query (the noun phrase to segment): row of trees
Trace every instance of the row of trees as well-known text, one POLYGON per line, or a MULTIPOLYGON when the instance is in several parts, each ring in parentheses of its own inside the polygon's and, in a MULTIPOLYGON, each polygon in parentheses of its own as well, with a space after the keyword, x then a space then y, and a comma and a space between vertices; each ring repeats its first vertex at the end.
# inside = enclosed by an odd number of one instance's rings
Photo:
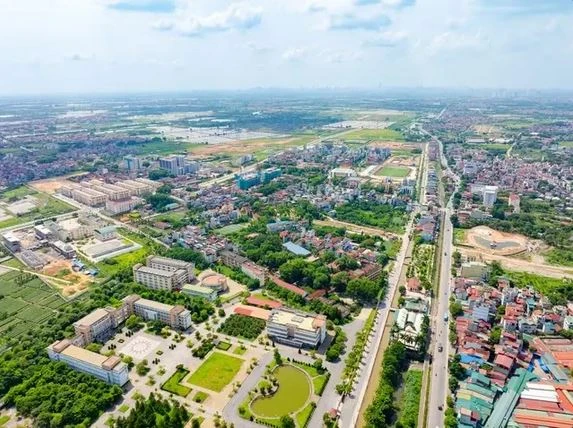
POLYGON ((389 345, 384 353, 382 370, 380 382, 376 391, 375 396, 371 404, 367 408, 365 417, 368 428, 381 428, 391 426, 394 418, 396 409, 394 405, 394 393, 398 388, 402 380, 402 374, 407 367, 408 362, 406 349, 402 343, 395 341, 389 345))
POLYGON ((113 422, 113 428, 135 428, 146 427, 169 428, 184 428, 186 424, 191 416, 189 412, 175 400, 170 400, 164 399, 158 394, 151 393, 147 400, 139 399, 136 401, 135 408, 131 410, 128 416, 119 418, 113 422))

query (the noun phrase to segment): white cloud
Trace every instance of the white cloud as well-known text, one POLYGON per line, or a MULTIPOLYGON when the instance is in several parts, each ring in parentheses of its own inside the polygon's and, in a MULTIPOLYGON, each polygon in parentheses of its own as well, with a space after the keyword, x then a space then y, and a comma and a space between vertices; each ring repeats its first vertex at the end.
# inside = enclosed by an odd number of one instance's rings
POLYGON ((253 28, 259 25, 262 19, 262 9, 258 7, 254 7, 246 3, 232 4, 225 9, 205 16, 198 16, 191 13, 189 9, 179 11, 174 18, 160 20, 153 25, 153 28, 160 31, 173 31, 181 35, 189 37, 195 37, 203 35, 207 33, 222 32, 233 30, 245 30, 253 28))
POLYGON ((388 26, 392 23, 388 16, 382 14, 373 16, 360 16, 353 14, 344 14, 342 15, 332 15, 329 20, 328 29, 333 30, 356 30, 375 31, 388 26))
POLYGON ((445 52, 451 51, 464 50, 466 51, 484 49, 488 43, 488 39, 482 35, 480 31, 473 34, 446 31, 434 37, 427 47, 427 53, 430 55, 434 55, 445 52))
POLYGON ((363 42, 363 46, 368 47, 394 47, 405 42, 408 37, 406 32, 400 31, 386 31, 378 35, 363 42))
POLYGON ((363 58, 363 53, 359 51, 353 50, 348 51, 344 50, 333 50, 327 49, 320 52, 320 57, 325 59, 326 62, 331 63, 340 63, 358 61, 363 58))
POLYGON ((64 56, 65 59, 69 61, 85 61, 93 59, 93 55, 91 54, 77 53, 72 53, 64 56))
POLYGON ((307 47, 293 47, 295 48, 290 48, 283 52, 282 59, 288 62, 296 62, 300 61, 304 59, 308 56, 310 52, 307 47))

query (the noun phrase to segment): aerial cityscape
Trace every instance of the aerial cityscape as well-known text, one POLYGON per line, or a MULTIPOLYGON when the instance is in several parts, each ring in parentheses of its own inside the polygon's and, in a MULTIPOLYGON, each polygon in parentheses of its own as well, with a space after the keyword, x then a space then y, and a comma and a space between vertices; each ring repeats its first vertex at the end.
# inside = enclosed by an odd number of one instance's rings
MULTIPOLYGON (((352 57, 364 72, 356 78, 302 84, 321 68, 301 62, 319 58, 318 45, 336 46, 336 36, 317 37, 312 49, 291 50, 282 71, 268 69, 258 84, 235 77, 221 86, 226 74, 213 64, 248 74, 232 44, 258 33, 253 68, 264 67, 273 50, 259 43, 280 43, 276 32, 264 33, 267 20, 277 24, 278 7, 225 1, 227 7, 215 12, 204 2, 153 0, 87 0, 85 5, 56 0, 52 9, 31 0, 18 5, 6 2, 6 15, 18 21, 32 4, 63 26, 41 35, 18 39, 23 51, 42 52, 42 44, 73 34, 94 48, 86 34, 115 33, 121 16, 137 33, 142 19, 153 34, 192 44, 205 55, 204 71, 190 71, 195 85, 182 84, 183 68, 135 73, 136 86, 118 69, 112 73, 105 67, 125 67, 110 44, 110 62, 103 66, 97 54, 74 57, 73 62, 93 62, 90 74, 84 69, 58 79, 40 62, 28 89, 26 71, 7 76, 0 85, 0 427, 201 428, 573 428, 573 89, 552 89, 570 84, 571 58, 551 63, 548 58, 561 48, 547 47, 547 63, 516 78, 514 87, 501 70, 496 78, 468 73, 468 80, 437 81, 433 73, 458 74, 457 61, 438 63, 437 52, 420 59, 429 82, 376 72, 371 61, 352 57), (81 29, 72 17, 92 13, 94 24, 108 18, 109 27, 81 29), (228 41, 229 63, 222 65, 213 37, 228 41), (283 79, 290 73, 303 81, 283 79)), ((428 13, 428 2, 391 0, 285 3, 284 23, 301 15, 301 38, 309 32, 345 32, 341 46, 365 31, 378 38, 377 48, 397 49, 423 36, 389 34, 402 16, 428 13), (328 28, 307 28, 308 15, 329 18, 328 28)), ((550 20, 536 36, 549 44, 555 34, 573 33, 558 17, 573 13, 573 6, 550 0, 543 6, 503 0, 504 8, 476 0, 453 6, 468 28, 491 12, 507 18, 507 28, 524 29, 532 16, 550 20)), ((457 49, 465 55, 475 46, 459 35, 457 49)), ((500 47, 491 36, 492 59, 500 47)), ((449 32, 459 31, 459 24, 448 23, 449 32)), ((134 67, 156 66, 139 60, 134 67)), ((8 31, 14 23, 0 18, 8 31)), ((439 10, 452 2, 439 0, 439 10)))

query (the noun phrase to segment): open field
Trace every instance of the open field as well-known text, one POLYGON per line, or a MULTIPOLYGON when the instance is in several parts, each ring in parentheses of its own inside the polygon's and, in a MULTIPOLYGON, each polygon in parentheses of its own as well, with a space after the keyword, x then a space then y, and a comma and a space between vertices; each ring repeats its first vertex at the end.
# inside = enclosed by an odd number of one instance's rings
POLYGON ((66 284, 59 282, 53 282, 59 288, 62 295, 67 296, 71 296, 88 288, 93 283, 93 277, 90 276, 84 273, 73 271, 71 261, 66 259, 62 259, 53 261, 42 269, 42 274, 59 278, 70 282, 70 284, 66 284))
POLYGON ((251 409, 254 415, 264 418, 279 418, 284 415, 297 412, 303 408, 309 399, 311 394, 311 386, 309 378, 303 370, 291 365, 285 365, 277 368, 274 372, 279 384, 278 390, 272 396, 257 398, 251 404, 251 409))
POLYGON ((5 314, 5 318, 0 317, 0 337, 15 337, 26 332, 32 328, 44 323, 56 315, 55 310, 66 304, 65 300, 35 276, 17 271, 11 271, 0 275, 0 295, 4 296, 0 301, 0 314, 5 314))
POLYGON ((397 166, 384 166, 376 172, 376 175, 386 177, 404 178, 411 174, 411 169, 407 167, 397 166))
POLYGON ((573 141, 562 141, 558 143, 560 147, 569 148, 573 148, 573 141))
POLYGON ((400 132, 387 128, 381 129, 361 129, 357 130, 347 133, 344 137, 345 140, 363 140, 386 141, 404 141, 404 136, 400 132))
POLYGON ((528 238, 522 235, 502 232, 490 228, 486 226, 480 226, 467 230, 465 236, 465 240, 463 243, 490 253, 500 255, 510 255, 519 253, 529 249, 533 249, 534 245, 528 238))
POLYGON ((6 206, 1 206, 18 201, 24 201, 26 196, 32 196, 35 207, 28 212, 13 216, 0 222, 0 229, 10 227, 29 222, 68 213, 76 210, 75 208, 62 201, 53 198, 45 193, 39 193, 26 187, 21 187, 5 192, 0 195, 0 201, 4 202, 0 205, 0 209, 6 210, 6 206))
POLYGON ((34 181, 29 183, 29 186, 38 191, 43 193, 52 194, 57 192, 64 184, 69 183, 68 179, 71 177, 75 177, 89 174, 86 172, 80 172, 69 174, 64 176, 54 177, 46 179, 34 181))
POLYGON ((301 146, 309 143, 321 137, 315 133, 309 133, 285 137, 268 137, 251 139, 239 141, 231 141, 227 143, 215 144, 195 144, 189 147, 187 151, 192 154, 199 157, 205 157, 225 155, 229 156, 233 158, 248 154, 253 154, 257 160, 263 159, 272 154, 288 148, 301 146))
POLYGON ((218 352, 213 352, 188 379, 187 382, 192 385, 196 385, 214 391, 219 392, 232 381, 239 371, 244 361, 243 359, 218 352))

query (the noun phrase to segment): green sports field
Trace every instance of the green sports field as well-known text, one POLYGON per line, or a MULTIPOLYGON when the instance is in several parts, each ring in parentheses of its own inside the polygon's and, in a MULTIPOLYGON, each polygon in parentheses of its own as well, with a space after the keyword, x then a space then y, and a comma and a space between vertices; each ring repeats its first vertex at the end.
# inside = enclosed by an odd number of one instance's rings
POLYGON ((411 169, 407 167, 395 166, 383 166, 375 175, 386 177, 390 177, 403 178, 407 177, 410 173, 411 169))

